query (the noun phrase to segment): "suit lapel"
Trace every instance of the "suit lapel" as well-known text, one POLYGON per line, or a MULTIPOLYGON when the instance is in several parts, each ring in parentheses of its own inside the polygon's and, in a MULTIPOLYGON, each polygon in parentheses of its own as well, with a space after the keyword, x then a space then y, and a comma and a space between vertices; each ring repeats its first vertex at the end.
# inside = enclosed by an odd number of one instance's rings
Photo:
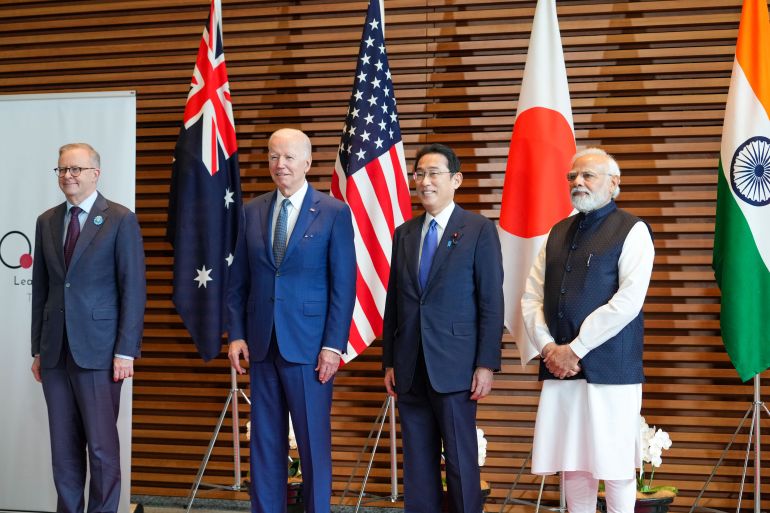
POLYGON ((76 243, 70 264, 68 269, 73 269, 77 264, 80 257, 107 220, 108 205, 106 199, 99 193, 95 202, 89 213, 76 243), (98 216, 99 220, 95 221, 98 216))
POLYGON ((316 196, 318 193, 309 185, 296 222, 289 239, 284 257, 284 261, 290 258, 291 254, 298 244, 298 241, 303 238, 305 233, 317 217, 319 213, 319 200, 316 196))
POLYGON ((404 253, 407 260, 406 264, 408 273, 413 281, 415 287, 419 292, 420 288, 418 274, 421 239, 421 230, 425 220, 425 214, 409 223, 409 230, 404 237, 404 253))
POLYGON ((52 240, 56 249, 57 261, 61 269, 64 270, 65 266, 64 265, 64 221, 66 213, 66 202, 58 206, 49 220, 50 224, 49 227, 52 240))
POLYGON ((464 211, 456 204, 444 230, 441 240, 439 242, 430 270, 425 290, 430 289, 433 280, 439 273, 447 258, 454 249, 448 242, 452 240, 454 233, 458 233, 458 238, 461 233, 461 229, 464 225, 464 211))
POLYGON ((264 198, 264 201, 261 207, 258 211, 262 217, 259 221, 261 225, 261 229, 263 237, 265 250, 267 254, 267 258, 275 267, 275 261, 272 249, 272 242, 273 220, 272 222, 274 205, 277 197, 277 191, 274 191, 272 195, 264 198))

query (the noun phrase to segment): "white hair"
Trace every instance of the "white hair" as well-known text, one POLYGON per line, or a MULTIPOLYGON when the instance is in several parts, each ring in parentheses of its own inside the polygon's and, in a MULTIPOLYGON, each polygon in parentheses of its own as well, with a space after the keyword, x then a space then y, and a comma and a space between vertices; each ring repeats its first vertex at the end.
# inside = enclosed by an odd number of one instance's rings
MULTIPOLYGON (((616 176, 620 177, 621 173, 618 163, 611 155, 601 148, 595 147, 588 147, 579 151, 572 157, 570 165, 572 167, 577 160, 585 156, 592 155, 596 155, 604 157, 607 161, 607 173, 611 176, 616 176)), ((620 194, 620 187, 618 186, 613 190, 612 198, 614 199, 620 194)))
POLYGON ((579 159, 585 156, 592 155, 596 155, 604 157, 607 159, 608 175, 619 176, 621 175, 619 166, 616 160, 612 156, 602 149, 597 147, 589 147, 577 152, 571 159, 571 167, 579 159))

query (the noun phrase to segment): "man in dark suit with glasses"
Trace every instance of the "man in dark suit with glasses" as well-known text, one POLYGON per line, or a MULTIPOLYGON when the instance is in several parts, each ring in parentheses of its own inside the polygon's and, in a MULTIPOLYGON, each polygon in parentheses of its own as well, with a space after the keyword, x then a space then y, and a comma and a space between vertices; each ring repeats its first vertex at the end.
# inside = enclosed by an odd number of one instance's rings
POLYGON ((387 393, 397 398, 403 436, 405 512, 410 513, 433 513, 441 510, 442 491, 441 472, 442 442, 446 463, 446 478, 450 512, 455 513, 479 513, 483 510, 475 419, 478 401, 491 392, 494 372, 500 369, 503 306, 501 250, 496 228, 489 219, 461 208, 454 203, 455 190, 463 183, 459 160, 453 151, 444 145, 432 144, 417 152, 414 176, 416 193, 427 213, 399 226, 395 230, 383 328, 383 363, 387 393))
POLYGON ((31 345, 33 377, 42 384, 48 410, 54 481, 58 496, 57 513, 83 513, 85 504, 84 495, 87 465, 90 471, 88 512, 117 512, 120 496, 120 452, 117 425, 122 380, 133 376, 133 359, 139 356, 146 296, 144 250, 136 215, 123 206, 105 199, 96 189, 101 170, 99 154, 87 143, 75 143, 60 147, 58 165, 54 170, 66 201, 40 215, 37 220, 33 269, 31 345))

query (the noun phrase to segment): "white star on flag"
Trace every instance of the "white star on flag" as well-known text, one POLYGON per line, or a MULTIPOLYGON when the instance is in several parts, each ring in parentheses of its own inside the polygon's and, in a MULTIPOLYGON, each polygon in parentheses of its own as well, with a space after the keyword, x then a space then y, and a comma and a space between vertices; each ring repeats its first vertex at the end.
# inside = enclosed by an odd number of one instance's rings
POLYGON ((234 195, 233 191, 230 191, 227 187, 224 198, 225 204, 225 208, 229 209, 229 205, 234 202, 233 195, 234 195))
POLYGON ((202 286, 207 289, 207 281, 213 281, 213 278, 210 277, 210 273, 211 273, 213 269, 206 269, 205 265, 200 269, 196 269, 198 276, 193 280, 198 282, 198 289, 202 286))
POLYGON ((227 257, 225 259, 227 263, 228 267, 231 266, 234 260, 234 255, 231 253, 229 253, 227 257))

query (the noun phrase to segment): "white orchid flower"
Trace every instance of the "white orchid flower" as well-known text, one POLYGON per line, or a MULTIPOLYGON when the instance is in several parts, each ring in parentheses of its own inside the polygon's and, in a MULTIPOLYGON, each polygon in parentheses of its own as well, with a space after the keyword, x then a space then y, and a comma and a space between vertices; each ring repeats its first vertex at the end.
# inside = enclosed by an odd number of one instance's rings
POLYGON ((476 430, 477 434, 478 450, 478 464, 480 467, 484 465, 486 457, 487 449, 487 441, 484 435, 484 431, 478 427, 476 430))
POLYGON ((291 416, 289 416, 289 432, 288 436, 289 442, 289 446, 291 450, 297 449, 297 445, 296 438, 293 427, 291 416))

